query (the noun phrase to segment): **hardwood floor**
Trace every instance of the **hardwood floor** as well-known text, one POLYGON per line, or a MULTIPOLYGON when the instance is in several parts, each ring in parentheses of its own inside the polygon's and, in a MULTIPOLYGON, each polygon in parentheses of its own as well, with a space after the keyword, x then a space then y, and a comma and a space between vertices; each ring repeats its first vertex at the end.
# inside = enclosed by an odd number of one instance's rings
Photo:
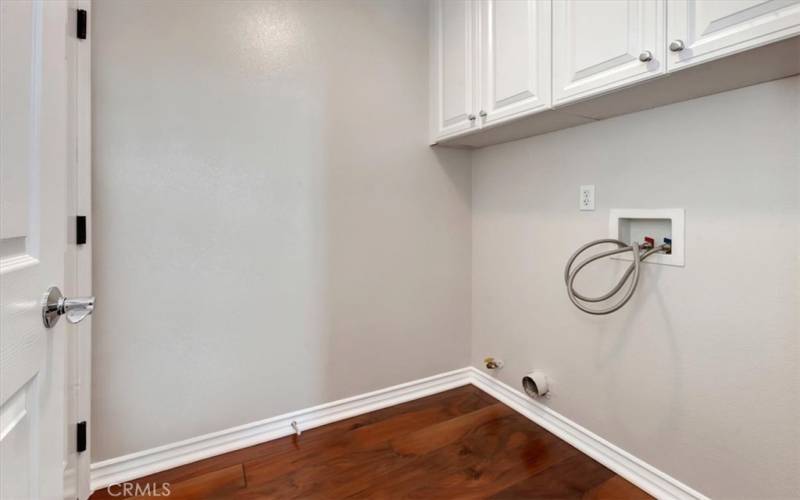
POLYGON ((96 492, 91 499, 127 498, 142 493, 170 494, 169 499, 358 498, 433 498, 563 499, 570 498, 623 500, 652 498, 635 486, 496 400, 471 385, 306 431, 299 437, 291 436, 211 458, 138 479, 139 491, 132 489, 125 496, 121 487, 96 492))

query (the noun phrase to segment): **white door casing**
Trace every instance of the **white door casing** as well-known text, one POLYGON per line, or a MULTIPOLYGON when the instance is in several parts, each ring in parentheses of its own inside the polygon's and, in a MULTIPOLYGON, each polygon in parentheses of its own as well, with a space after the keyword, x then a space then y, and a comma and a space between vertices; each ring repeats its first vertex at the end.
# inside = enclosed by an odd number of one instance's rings
POLYGON ((666 47, 665 38, 665 0, 553 0, 553 105, 557 106, 616 90, 643 80, 664 74, 666 69, 665 60, 666 47), (649 52, 651 60, 643 61, 639 57, 649 52))
MULTIPOLYGON (((67 214, 86 215, 86 242, 80 245, 74 244, 74 237, 68 232, 63 293, 69 297, 84 297, 93 295, 91 278, 92 256, 91 229, 91 70, 91 33, 79 41, 72 33, 68 33, 67 61, 69 84, 68 137, 67 214)), ((90 471, 91 439, 88 431, 90 427, 91 349, 92 316, 88 316, 78 324, 66 324, 65 413, 66 441, 64 479, 64 499, 87 498, 90 494, 90 471), (87 423, 86 451, 77 453, 77 424, 82 421, 87 423)), ((68 20, 68 26, 75 26, 78 8, 85 11, 91 17, 91 0, 68 0, 68 15, 76 18, 68 20)), ((71 216, 67 228, 74 228, 75 221, 71 216)), ((91 23, 87 21, 87 32, 91 23)))
POLYGON ((443 138, 479 128, 476 113, 479 98, 477 76, 478 65, 477 56, 478 11, 479 3, 472 0, 432 0, 431 5, 431 52, 430 56, 431 94, 431 144, 443 138))
POLYGON ((511 2, 499 0, 488 0, 481 2, 480 71, 482 77, 481 86, 481 123, 488 125, 504 121, 539 110, 549 109, 551 102, 551 2, 547 0, 523 0, 511 2))
POLYGON ((61 321, 52 329, 44 328, 41 316, 42 298, 49 285, 63 286, 66 242, 67 138, 67 7, 64 1, 0 1, 0 46, 2 66, 0 70, 0 227, 0 495, 3 499, 62 498, 65 456, 64 363, 66 321, 61 321))
POLYGON ((668 52, 668 67, 670 71, 680 69, 800 34, 800 0, 669 0, 668 7, 667 43, 679 41, 684 45, 682 50, 668 52))

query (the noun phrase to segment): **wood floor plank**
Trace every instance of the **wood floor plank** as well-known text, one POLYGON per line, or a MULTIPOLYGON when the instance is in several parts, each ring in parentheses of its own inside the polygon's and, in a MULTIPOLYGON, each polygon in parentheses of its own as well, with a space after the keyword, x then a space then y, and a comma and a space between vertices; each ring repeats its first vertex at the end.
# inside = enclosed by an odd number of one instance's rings
POLYGON ((512 414, 478 425, 456 443, 419 457, 387 476, 373 478, 371 486, 355 494, 353 498, 484 498, 531 476, 578 453, 575 449, 513 411, 512 414))
MULTIPOLYGON (((518 499, 522 498, 541 499, 581 499, 588 492, 608 481, 617 474, 587 456, 579 453, 571 457, 567 460, 551 467, 494 495, 492 499, 518 499)), ((618 498, 627 498, 623 496, 618 498)))
MULTIPOLYGON (((580 498, 587 500, 636 500, 650 498, 645 493, 571 446, 485 393, 471 386, 467 386, 306 431, 298 438, 293 436, 222 455, 143 478, 139 482, 169 481, 173 489, 172 499, 236 498, 242 500, 285 498, 337 499, 342 498, 415 498, 458 499, 481 498, 535 499, 580 498)), ((91 499, 120 498, 102 491, 95 494, 91 499)))
MULTIPOLYGON (((363 477, 365 473, 377 470, 393 470, 402 457, 397 456, 390 443, 414 432, 463 418, 448 411, 443 412, 436 408, 425 408, 399 415, 374 424, 356 429, 335 443, 331 443, 324 449, 313 447, 294 453, 253 460, 245 464, 246 472, 251 489, 259 485, 264 485, 262 491, 269 492, 277 496, 308 496, 319 490, 323 490, 363 477)), ((502 405, 496 404, 482 409, 476 408, 467 415, 493 408, 497 411, 502 405)))
POLYGON ((481 423, 513 414, 513 410, 498 403, 460 416, 444 419, 424 425, 408 425, 408 421, 417 421, 417 412, 405 415, 403 419, 390 419, 365 430, 364 440, 351 440, 345 448, 306 457, 291 464, 292 471, 285 470, 286 463, 271 461, 261 461, 255 466, 245 464, 250 492, 255 490, 264 495, 283 498, 301 498, 318 497, 341 498, 372 485, 376 477, 386 475, 412 461, 415 457, 460 441, 464 435, 481 423))
POLYGON ((476 428, 482 425, 507 416, 514 415, 514 410, 500 403, 483 408, 415 431, 391 440, 389 444, 394 451, 401 455, 416 455, 421 456, 459 441, 476 428))
MULTIPOLYGON (((188 478, 261 458, 271 459, 277 456, 295 453, 315 453, 315 450, 322 450, 347 440, 350 433, 402 415, 423 411, 429 415, 438 414, 443 419, 463 414, 496 403, 495 399, 471 385, 467 385, 399 405, 386 408, 305 431, 300 438, 290 436, 220 455, 130 481, 135 484, 142 484, 168 482, 176 483, 188 478)), ((126 496, 113 496, 105 488, 92 494, 91 500, 104 500, 126 498, 126 496)))
POLYGON ((200 475, 175 483, 169 483, 167 487, 162 486, 150 491, 156 491, 155 495, 136 496, 131 498, 140 499, 158 497, 167 497, 171 500, 178 500, 227 498, 231 496, 234 491, 242 489, 247 485, 242 464, 238 464, 223 469, 200 475))
POLYGON ((583 500, 615 500, 619 499, 634 500, 651 500, 654 498, 617 474, 608 480, 590 490, 583 496, 583 500))

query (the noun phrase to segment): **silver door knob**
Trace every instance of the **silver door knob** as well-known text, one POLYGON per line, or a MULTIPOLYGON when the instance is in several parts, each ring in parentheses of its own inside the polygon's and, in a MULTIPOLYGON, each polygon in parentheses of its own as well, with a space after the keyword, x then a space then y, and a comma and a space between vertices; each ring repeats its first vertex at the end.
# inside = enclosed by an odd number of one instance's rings
POLYGON ((487 116, 487 112, 483 110, 482 109, 479 113, 480 118, 481 117, 485 117, 487 116))
POLYGON ((639 60, 642 62, 648 62, 652 60, 653 59, 653 55, 651 51, 646 50, 642 52, 639 56, 639 60))
POLYGON ((474 121, 476 120, 476 116, 474 114, 470 114, 469 113, 468 118, 470 121, 474 121))
POLYGON ((59 319, 62 315, 66 315, 68 323, 75 324, 81 321, 93 312, 95 300, 95 297, 73 298, 68 298, 64 297, 59 288, 54 286, 49 288, 44 299, 42 307, 42 318, 45 328, 51 328, 56 325, 59 319))
POLYGON ((673 52, 679 52, 683 50, 684 50, 685 46, 683 41, 679 39, 672 41, 669 46, 669 50, 673 52))

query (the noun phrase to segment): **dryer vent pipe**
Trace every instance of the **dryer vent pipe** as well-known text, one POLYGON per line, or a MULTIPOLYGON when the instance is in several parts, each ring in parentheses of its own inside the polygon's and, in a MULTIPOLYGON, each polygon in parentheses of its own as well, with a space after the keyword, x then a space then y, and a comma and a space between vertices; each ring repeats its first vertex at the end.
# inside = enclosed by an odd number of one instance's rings
POLYGON ((522 383, 525 393, 532 398, 537 398, 546 396, 550 392, 546 375, 540 371, 534 371, 529 373, 522 378, 522 383))

